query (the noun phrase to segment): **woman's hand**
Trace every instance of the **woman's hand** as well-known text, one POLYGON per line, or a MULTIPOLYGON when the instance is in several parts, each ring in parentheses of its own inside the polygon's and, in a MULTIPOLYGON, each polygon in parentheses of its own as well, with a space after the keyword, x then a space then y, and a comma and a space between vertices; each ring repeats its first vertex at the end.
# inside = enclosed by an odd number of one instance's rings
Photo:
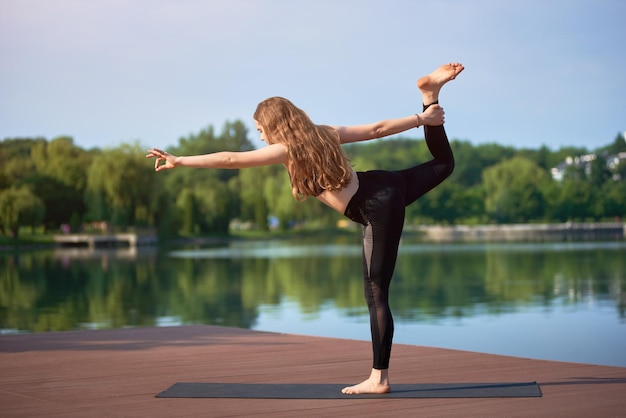
POLYGON ((445 121, 445 116, 444 118, 445 113, 442 107, 437 104, 433 104, 423 113, 419 115, 420 121, 422 125, 433 126, 437 126, 442 125, 445 121))
POLYGON ((170 169, 177 167, 177 157, 173 155, 161 150, 156 148, 153 148, 147 151, 146 158, 156 158, 155 163, 155 171, 160 171, 170 169), (164 163, 160 165, 161 161, 164 163))

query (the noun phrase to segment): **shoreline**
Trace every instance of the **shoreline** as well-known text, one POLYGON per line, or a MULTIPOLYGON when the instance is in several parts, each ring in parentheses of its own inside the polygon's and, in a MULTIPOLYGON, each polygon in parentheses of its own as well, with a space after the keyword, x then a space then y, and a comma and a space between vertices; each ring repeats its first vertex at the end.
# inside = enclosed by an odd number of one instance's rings
POLYGON ((447 226, 423 226, 407 227, 404 229, 423 233, 423 240, 431 242, 516 242, 579 241, 618 240, 626 239, 626 223, 616 222, 579 223, 566 222, 568 223, 538 224, 510 224, 469 226, 465 225, 447 226))
MULTIPOLYGON (((531 224, 457 225, 446 226, 440 225, 405 225, 404 234, 417 234, 426 242, 522 242, 622 240, 626 239, 626 222, 567 222, 565 223, 531 224)), ((228 236, 178 237, 159 242, 156 235, 134 234, 123 234, 126 245, 111 245, 113 239, 104 239, 105 245, 97 247, 102 248, 176 247, 187 245, 214 245, 236 240, 274 239, 291 238, 319 235, 320 231, 294 231, 286 233, 269 233, 261 235, 249 236, 234 235, 228 236)), ((7 241, 0 243, 0 252, 41 250, 46 249, 96 247, 93 243, 106 236, 102 234, 72 234, 47 236, 50 240, 20 240, 14 244, 7 241)), ((346 233, 347 228, 339 228, 331 233, 342 234, 346 233)), ((331 232, 325 230, 325 234, 331 232)))

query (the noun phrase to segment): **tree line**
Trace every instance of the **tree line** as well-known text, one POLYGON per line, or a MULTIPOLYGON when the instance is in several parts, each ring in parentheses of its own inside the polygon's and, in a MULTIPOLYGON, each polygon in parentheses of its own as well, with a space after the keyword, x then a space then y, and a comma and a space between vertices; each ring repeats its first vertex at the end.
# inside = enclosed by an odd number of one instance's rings
MULTIPOLYGON (((95 231, 105 225, 110 229, 155 228, 162 237, 197 236, 228 232, 235 227, 250 227, 263 231, 275 227, 283 230, 309 225, 324 227, 336 225, 343 217, 314 199, 298 203, 292 196, 288 176, 284 167, 272 166, 233 170, 178 169, 156 174, 153 170, 153 160, 145 159, 145 147, 137 143, 110 148, 84 149, 76 145, 71 137, 60 137, 50 140, 43 138, 10 138, 0 141, 0 234, 16 238, 21 227, 57 233, 60 228, 73 231, 95 231)), ((450 178, 407 209, 406 222, 410 224, 426 223, 457 224, 586 221, 621 220, 626 214, 626 160, 610 167, 606 158, 626 151, 625 137, 619 133, 610 145, 591 150, 578 147, 564 147, 554 151, 545 146, 538 149, 522 149, 494 144, 473 145, 466 141, 451 140, 456 162, 455 170, 450 178), (550 170, 569 157, 595 153, 595 159, 588 165, 572 164, 566 167, 561 179, 553 179, 550 170)), ((344 146, 356 171, 405 168, 431 159, 423 138, 394 137, 344 146)), ((200 154, 221 151, 244 151, 255 149, 244 123, 239 120, 225 123, 219 133, 211 126, 181 139, 167 150, 178 155, 200 154)))

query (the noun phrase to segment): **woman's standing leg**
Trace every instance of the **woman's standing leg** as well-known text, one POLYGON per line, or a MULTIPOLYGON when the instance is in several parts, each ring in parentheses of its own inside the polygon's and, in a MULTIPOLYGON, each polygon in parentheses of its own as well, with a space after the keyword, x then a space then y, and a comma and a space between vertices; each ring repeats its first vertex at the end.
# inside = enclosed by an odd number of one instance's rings
MULTIPOLYGON (((391 390, 389 381, 388 368, 394 328, 388 301, 390 284, 395 266, 404 220, 404 207, 437 185, 452 172, 454 161, 445 131, 443 125, 435 127, 425 127, 426 142, 435 159, 420 166, 398 172, 375 172, 361 173, 358 193, 367 193, 367 199, 361 208, 366 215, 363 239, 364 290, 370 314, 370 322, 372 331, 373 367, 369 378, 357 385, 344 388, 341 392, 349 394, 374 393, 385 393, 391 390), (371 186, 375 192, 366 191, 371 186)), ((441 67, 434 72, 418 81, 418 86, 422 92, 424 108, 437 103, 440 89, 448 81, 455 78, 464 68, 459 64, 448 64, 441 67)))
POLYGON ((366 221, 363 231, 363 280, 365 297, 369 311, 373 358, 372 370, 369 378, 357 385, 344 388, 343 393, 353 394, 370 393, 385 393, 390 391, 388 372, 394 329, 392 313, 389 306, 389 289, 396 262, 398 249, 403 227, 405 206, 404 201, 404 180, 398 173, 383 171, 359 173, 360 186, 359 191, 367 196, 362 206, 366 221))

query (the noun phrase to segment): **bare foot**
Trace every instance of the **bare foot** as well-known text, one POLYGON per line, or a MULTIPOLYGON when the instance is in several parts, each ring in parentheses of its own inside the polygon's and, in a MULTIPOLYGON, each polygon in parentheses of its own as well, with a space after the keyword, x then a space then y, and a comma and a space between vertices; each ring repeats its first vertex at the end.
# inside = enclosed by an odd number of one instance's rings
POLYGON ((451 63, 447 64, 444 64, 428 75, 420 78, 417 82, 417 86, 420 90, 423 96, 423 101, 426 105, 434 103, 438 100, 439 93, 441 89, 447 82, 456 78, 456 76, 464 70, 463 64, 458 63, 451 63))
POLYGON ((356 385, 347 387, 342 389, 342 393, 347 394, 378 394, 389 393, 391 390, 388 377, 388 370, 382 370, 372 369, 372 373, 368 379, 356 385))

